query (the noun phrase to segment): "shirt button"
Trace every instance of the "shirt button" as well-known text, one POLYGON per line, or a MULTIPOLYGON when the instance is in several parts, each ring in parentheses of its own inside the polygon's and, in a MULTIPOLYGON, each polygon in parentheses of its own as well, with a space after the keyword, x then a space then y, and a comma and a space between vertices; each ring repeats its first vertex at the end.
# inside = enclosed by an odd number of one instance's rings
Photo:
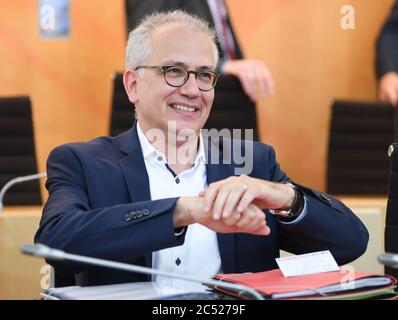
POLYGON ((162 156, 158 156, 157 159, 158 161, 162 161, 163 159, 163 157, 162 156))
POLYGON ((181 263, 181 262, 180 258, 177 258, 175 262, 178 267, 181 263))
POLYGON ((177 177, 175 180, 175 181, 178 185, 180 183, 180 179, 177 177))

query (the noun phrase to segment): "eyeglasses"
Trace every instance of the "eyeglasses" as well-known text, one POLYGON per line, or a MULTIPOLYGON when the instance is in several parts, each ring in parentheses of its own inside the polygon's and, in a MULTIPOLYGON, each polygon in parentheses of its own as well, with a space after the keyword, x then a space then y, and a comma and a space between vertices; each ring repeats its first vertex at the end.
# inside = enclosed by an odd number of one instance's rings
POLYGON ((134 69, 137 70, 142 68, 155 69, 161 70, 163 72, 164 78, 167 84, 173 87, 180 87, 184 85, 188 80, 190 73, 194 74, 198 85, 198 88, 202 91, 209 91, 215 87, 217 80, 219 76, 216 72, 208 70, 198 71, 188 71, 185 67, 177 66, 139 66, 134 69))

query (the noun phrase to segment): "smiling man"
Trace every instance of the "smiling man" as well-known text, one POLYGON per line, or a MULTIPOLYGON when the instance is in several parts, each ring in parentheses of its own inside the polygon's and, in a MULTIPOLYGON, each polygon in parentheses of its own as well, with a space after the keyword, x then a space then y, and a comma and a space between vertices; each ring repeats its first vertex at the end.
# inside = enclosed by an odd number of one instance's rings
MULTIPOLYGON (((126 53, 125 89, 131 102, 136 106, 136 121, 131 129, 116 137, 103 137, 84 143, 74 143, 61 146, 52 151, 47 163, 49 197, 34 241, 72 253, 147 266, 176 273, 208 278, 218 272, 233 273, 262 271, 277 268, 275 260, 281 249, 297 254, 329 249, 340 264, 354 260, 366 250, 368 239, 367 229, 350 210, 332 196, 293 183, 279 167, 272 147, 257 142, 230 140, 221 136, 214 138, 200 131, 209 115, 215 94, 217 54, 213 31, 201 19, 180 11, 149 15, 130 33, 126 53), (246 160, 252 163, 251 170, 242 175, 236 174, 239 166, 230 155, 243 149, 251 151, 245 153, 246 160)), ((67 281, 56 283, 60 285, 71 284, 70 280, 79 285, 91 285, 152 280, 144 275, 99 268, 61 261, 49 261, 55 268, 55 275, 67 281)), ((153 281, 176 287, 197 286, 179 280, 153 276, 153 281)))

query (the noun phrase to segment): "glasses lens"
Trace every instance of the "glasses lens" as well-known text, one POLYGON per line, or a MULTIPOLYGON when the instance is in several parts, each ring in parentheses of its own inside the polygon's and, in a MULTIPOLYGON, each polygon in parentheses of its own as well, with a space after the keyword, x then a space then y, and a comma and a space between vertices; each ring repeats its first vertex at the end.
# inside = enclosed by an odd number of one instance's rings
POLYGON ((170 67, 166 70, 165 75, 165 77, 166 81, 169 85, 177 87, 183 85, 186 79, 188 74, 186 69, 179 67, 170 67))
POLYGON ((197 76, 197 81, 199 89, 203 91, 208 91, 212 89, 215 85, 216 80, 217 78, 215 73, 210 71, 202 71, 204 72, 199 72, 197 76))
MULTIPOLYGON (((185 68, 176 66, 171 66, 166 69, 165 74, 165 79, 167 83, 171 86, 175 87, 179 87, 185 84, 189 76, 189 72, 185 68)), ((202 71, 196 74, 196 79, 199 89, 203 91, 208 91, 212 89, 215 85, 217 80, 217 76, 215 72, 211 71, 202 71)))

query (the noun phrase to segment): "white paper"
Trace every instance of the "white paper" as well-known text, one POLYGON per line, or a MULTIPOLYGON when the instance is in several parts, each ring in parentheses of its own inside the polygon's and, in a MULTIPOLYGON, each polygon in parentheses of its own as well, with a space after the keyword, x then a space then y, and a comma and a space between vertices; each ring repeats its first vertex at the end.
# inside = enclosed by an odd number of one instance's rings
MULTIPOLYGON (((56 288, 52 288, 45 290, 45 295, 48 299, 71 300, 133 300, 156 299, 166 298, 167 296, 188 293, 192 293, 192 291, 184 289, 179 289, 164 285, 152 282, 138 282, 134 283, 128 283, 109 285, 85 287, 75 286, 56 288)), ((203 292, 205 292, 205 286, 203 292)))
POLYGON ((300 276, 318 273, 328 272, 335 271, 339 271, 340 269, 332 255, 329 250, 323 251, 299 255, 290 256, 281 258, 277 258, 276 261, 282 273, 285 277, 289 277, 300 276))

